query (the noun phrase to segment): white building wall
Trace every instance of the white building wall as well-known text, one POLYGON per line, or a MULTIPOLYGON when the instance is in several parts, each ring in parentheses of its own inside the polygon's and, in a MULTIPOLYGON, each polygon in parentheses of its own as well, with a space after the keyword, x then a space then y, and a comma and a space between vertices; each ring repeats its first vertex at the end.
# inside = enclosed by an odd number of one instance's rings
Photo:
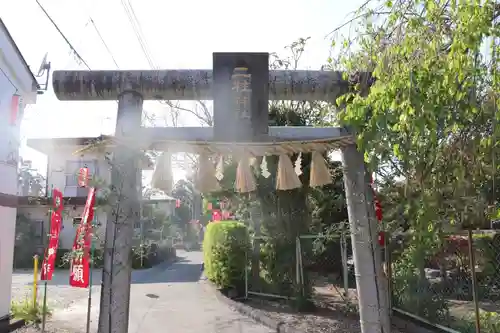
POLYGON ((94 161, 96 164, 96 174, 90 175, 109 185, 111 172, 108 162, 106 161, 104 152, 88 152, 76 155, 73 153, 83 147, 74 145, 75 146, 61 146, 55 147, 53 151, 48 156, 48 165, 47 184, 51 187, 57 188, 62 191, 64 196, 72 197, 77 195, 74 188, 66 183, 67 175, 75 174, 73 170, 66 170, 66 165, 67 161, 79 161, 83 163, 85 161, 94 161))
MULTIPOLYGON (((63 214, 63 226, 61 230, 60 237, 59 248, 69 250, 72 248, 78 225, 73 225, 73 218, 78 218, 82 217, 83 210, 83 206, 66 205, 63 214)), ((46 235, 48 233, 49 223, 49 207, 40 205, 39 206, 33 205, 25 206, 19 207, 18 213, 24 215, 34 222, 39 221, 44 221, 43 224, 46 235)), ((94 222, 101 225, 93 230, 96 235, 98 240, 103 240, 104 236, 106 221, 106 214, 102 209, 98 207, 94 218, 94 222)))
MULTIPOLYGON (((61 146, 59 145, 48 152, 47 182, 49 189, 56 188, 62 191, 64 197, 77 197, 77 187, 72 184, 67 184, 67 176, 74 175, 74 170, 66 170, 67 161, 93 161, 96 166, 95 174, 90 175, 100 182, 108 185, 110 181, 110 168, 108 163, 105 158, 105 152, 100 152, 94 151, 75 155, 75 152, 84 147, 75 145, 61 146)), ((71 199, 70 204, 66 205, 63 214, 63 227, 61 231, 60 238, 59 248, 64 249, 71 249, 73 244, 77 226, 73 224, 73 218, 78 218, 82 216, 83 210, 83 205, 71 205, 71 199)), ((22 208, 22 212, 29 214, 31 219, 36 219, 41 216, 45 216, 47 222, 43 225, 48 228, 47 206, 27 206, 22 208)), ((104 239, 104 235, 106 220, 106 214, 103 209, 98 207, 95 216, 94 220, 102 225, 94 231, 99 239, 104 239)), ((101 195, 98 189, 97 196, 101 195)))
MULTIPOLYGON (((0 19, 0 141, 0 193, 9 196, 17 196, 18 179, 17 172, 17 162, 19 154, 20 136, 20 127, 25 105, 35 103, 37 94, 34 80, 25 63, 9 36, 3 24, 0 19), (16 124, 11 124, 11 112, 12 98, 14 94, 20 95, 18 107, 16 124)), ((13 262, 13 255, 15 236, 16 208, 0 205, 0 319, 9 318, 11 299, 11 289, 13 262)))

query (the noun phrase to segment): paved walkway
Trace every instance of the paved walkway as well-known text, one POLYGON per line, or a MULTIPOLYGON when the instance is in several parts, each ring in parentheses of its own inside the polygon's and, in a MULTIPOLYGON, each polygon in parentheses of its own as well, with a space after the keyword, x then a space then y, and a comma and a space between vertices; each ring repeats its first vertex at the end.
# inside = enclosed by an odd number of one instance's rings
MULTIPOLYGON (((135 274, 131 290, 131 299, 129 333, 149 332, 153 333, 166 331, 170 332, 195 333, 210 332, 225 333, 269 333, 271 330, 232 310, 222 303, 218 301, 213 291, 206 281, 201 278, 201 268, 202 252, 182 252, 178 254, 182 259, 169 267, 158 267, 141 275, 135 274)), ((87 304, 86 299, 82 299, 64 310, 56 311, 51 321, 51 327, 65 330, 75 333, 84 332, 87 304)), ((99 292, 95 291, 93 293, 94 305, 92 309, 92 333, 97 331, 99 292)))

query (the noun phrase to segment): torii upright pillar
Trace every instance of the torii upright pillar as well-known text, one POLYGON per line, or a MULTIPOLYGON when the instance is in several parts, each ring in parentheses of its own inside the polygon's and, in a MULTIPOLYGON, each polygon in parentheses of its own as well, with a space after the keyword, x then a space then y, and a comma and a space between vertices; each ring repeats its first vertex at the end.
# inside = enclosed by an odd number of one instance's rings
MULTIPOLYGON (((326 139, 336 138, 348 142, 342 149, 345 184, 359 298, 362 302, 359 306, 363 333, 390 332, 387 309, 387 295, 383 285, 378 287, 377 277, 383 274, 379 255, 373 202, 368 202, 366 195, 367 187, 363 157, 357 150, 351 134, 341 128, 281 127, 267 127, 267 104, 269 99, 280 100, 319 100, 331 102, 347 91, 348 83, 342 79, 342 73, 322 71, 267 71, 267 54, 234 53, 230 54, 214 54, 214 72, 209 70, 135 71, 55 71, 53 75, 54 92, 60 100, 119 100, 117 135, 129 142, 136 141, 161 142, 167 140, 200 141, 210 142, 216 140, 234 141, 259 140, 274 141, 326 139), (201 100, 214 99, 214 110, 215 128, 223 127, 223 131, 216 131, 212 128, 140 128, 142 100, 201 100), (251 113, 236 116, 228 101, 232 87, 230 76, 235 67, 246 67, 255 79, 252 80, 251 113)), ((101 302, 99 333, 127 333, 130 296, 130 255, 133 221, 139 211, 138 200, 140 194, 137 187, 138 148, 118 146, 114 152, 112 186, 116 189, 120 187, 120 207, 127 206, 127 211, 114 212, 117 223, 108 221, 101 302)), ((182 152, 182 145, 174 147, 182 152)))

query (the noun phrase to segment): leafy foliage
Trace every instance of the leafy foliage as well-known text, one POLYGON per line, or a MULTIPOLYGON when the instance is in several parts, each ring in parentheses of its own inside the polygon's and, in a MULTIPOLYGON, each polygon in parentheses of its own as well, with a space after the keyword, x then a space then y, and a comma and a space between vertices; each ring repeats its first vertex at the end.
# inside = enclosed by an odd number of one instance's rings
POLYGON ((27 295, 24 300, 18 301, 15 300, 11 302, 11 316, 15 319, 23 320, 30 324, 36 323, 40 323, 42 319, 44 312, 49 319, 52 314, 52 312, 49 307, 43 305, 38 302, 34 304, 32 300, 27 295))
POLYGON ((234 289, 242 291, 246 268, 247 263, 246 254, 249 249, 250 245, 247 227, 242 223, 235 221, 223 221, 215 223, 209 223, 204 238, 203 247, 205 271, 206 276, 220 288, 225 289, 234 289))
POLYGON ((21 189, 23 196, 28 196, 39 197, 44 195, 45 189, 45 178, 34 169, 32 168, 31 161, 25 161, 21 160, 19 167, 18 173, 19 179, 19 185, 21 189))
POLYGON ((351 92, 338 99, 337 106, 342 107, 337 118, 341 125, 349 126, 356 134, 358 147, 363 151, 370 170, 377 173, 388 229, 392 231, 402 229, 409 234, 404 250, 394 267, 396 304, 418 307, 418 314, 434 320, 442 319, 447 308, 442 299, 437 299, 428 292, 430 287, 424 272, 427 260, 443 247, 445 231, 451 227, 488 227, 491 219, 498 214, 500 197, 495 185, 500 177, 500 170, 497 163, 499 148, 498 136, 500 131, 498 58, 500 30, 497 20, 500 15, 500 8, 495 1, 487 0, 481 1, 399 0, 395 1, 369 1, 355 14, 358 19, 355 36, 339 42, 340 56, 336 59, 330 58, 330 68, 344 70, 352 85, 351 92))
POLYGON ((38 246, 43 244, 38 243, 37 239, 40 235, 37 234, 36 226, 38 226, 26 216, 22 214, 18 214, 16 218, 16 228, 14 256, 14 268, 33 268, 33 257, 37 252, 38 246))

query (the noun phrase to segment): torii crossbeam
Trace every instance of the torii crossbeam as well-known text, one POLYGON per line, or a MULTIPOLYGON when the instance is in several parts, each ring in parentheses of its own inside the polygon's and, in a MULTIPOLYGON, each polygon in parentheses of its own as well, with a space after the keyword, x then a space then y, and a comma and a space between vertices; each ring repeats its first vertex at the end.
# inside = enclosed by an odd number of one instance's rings
MULTIPOLYGON (((301 127, 268 127, 268 100, 317 100, 331 102, 348 90, 349 84, 342 79, 342 73, 323 71, 268 71, 269 53, 214 53, 213 70, 109 71, 54 71, 53 76, 54 93, 61 100, 119 100, 112 173, 112 187, 120 187, 125 195, 121 195, 121 211, 107 217, 103 281, 99 326, 99 333, 127 333, 130 296, 130 256, 133 222, 139 216, 138 165, 137 146, 122 143, 131 142, 170 152, 185 151, 201 153, 215 151, 225 153, 244 151, 256 156, 275 155, 310 151, 311 145, 319 145, 323 149, 338 148, 342 150, 347 201, 353 240, 355 263, 373 261, 373 246, 377 246, 377 233, 368 234, 370 220, 374 221, 373 204, 367 204, 365 193, 367 188, 363 157, 357 150, 352 135, 342 128, 328 127, 323 128, 301 127), (214 100, 214 128, 141 128, 142 105, 144 100, 210 100, 214 100)), ((378 255, 373 265, 355 265, 360 299, 366 300, 375 299, 360 305, 361 320, 376 331, 384 317, 385 306, 379 300, 387 295, 373 295, 385 286, 377 286, 376 276, 381 270, 380 259, 378 255)))

